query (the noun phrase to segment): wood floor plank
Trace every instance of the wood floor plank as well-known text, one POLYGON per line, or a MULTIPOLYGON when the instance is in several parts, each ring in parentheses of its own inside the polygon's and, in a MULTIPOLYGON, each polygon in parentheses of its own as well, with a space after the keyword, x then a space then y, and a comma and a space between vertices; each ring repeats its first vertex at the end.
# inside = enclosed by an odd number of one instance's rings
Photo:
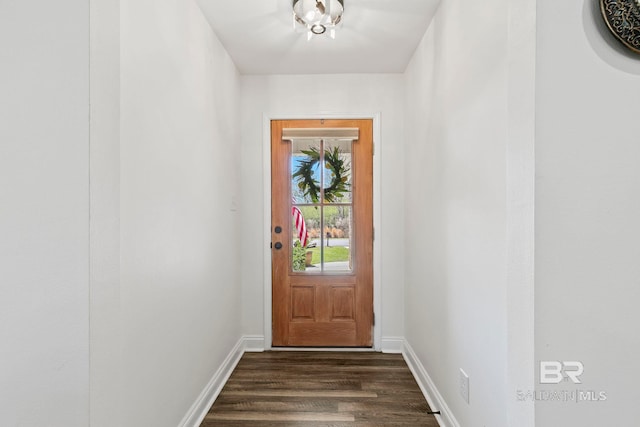
POLYGON ((297 412, 324 412, 328 413, 349 412, 347 411, 340 411, 337 402, 329 402, 308 400, 286 401, 254 401, 248 402, 244 399, 243 401, 229 402, 230 401, 220 402, 217 406, 217 410, 222 412, 227 411, 237 411, 272 412, 276 411, 297 412))
POLYGON ((298 421, 271 421, 261 420, 257 421, 237 420, 207 420, 205 419, 200 427, 218 427, 222 426, 227 427, 297 427, 301 426, 306 427, 383 427, 382 425, 362 424, 355 422, 324 422, 306 421, 302 422, 298 421))
POLYGON ((241 359, 218 398, 203 421, 200 427, 408 427, 437 427, 438 423, 433 415, 427 415, 430 409, 401 355, 360 352, 265 352, 261 353, 247 353, 241 359))
POLYGON ((377 398, 377 393, 368 391, 348 390, 319 390, 315 391, 287 390, 250 390, 248 391, 229 391, 225 392, 225 396, 255 397, 255 398, 268 396, 283 397, 321 398, 377 398))
MULTIPOLYGON (((262 390, 271 389, 279 389, 314 390, 358 390, 362 388, 361 382, 354 380, 345 380, 327 379, 323 380, 303 379, 299 380, 295 379, 289 380, 272 380, 266 379, 253 382, 252 386, 262 390)), ((241 380, 237 380, 227 384, 227 390, 246 390, 247 384, 241 380)))
POLYGON ((245 411, 227 412, 220 411, 212 414, 207 414, 205 418, 209 420, 235 420, 258 421, 308 421, 331 422, 352 422, 356 420, 353 415, 323 413, 293 412, 249 412, 245 411))

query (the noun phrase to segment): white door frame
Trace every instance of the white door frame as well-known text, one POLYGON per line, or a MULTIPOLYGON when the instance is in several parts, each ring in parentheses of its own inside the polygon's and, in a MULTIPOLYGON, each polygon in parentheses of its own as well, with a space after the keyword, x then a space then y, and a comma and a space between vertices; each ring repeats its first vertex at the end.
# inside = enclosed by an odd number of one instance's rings
MULTIPOLYGON (((264 113, 263 118, 263 151, 264 191, 264 216, 263 237, 264 259, 264 348, 269 351, 272 347, 272 306, 271 253, 270 247, 271 237, 271 120, 321 119, 373 119, 373 141, 374 145, 373 168, 373 214, 374 230, 380 230, 381 194, 380 178, 381 164, 379 152, 381 141, 380 113, 371 113, 355 114, 351 113, 311 114, 280 114, 264 113)), ((374 241, 373 262, 373 300, 375 319, 375 323, 373 331, 373 350, 381 351, 381 327, 383 317, 381 299, 381 244, 380 233, 376 233, 374 241)))

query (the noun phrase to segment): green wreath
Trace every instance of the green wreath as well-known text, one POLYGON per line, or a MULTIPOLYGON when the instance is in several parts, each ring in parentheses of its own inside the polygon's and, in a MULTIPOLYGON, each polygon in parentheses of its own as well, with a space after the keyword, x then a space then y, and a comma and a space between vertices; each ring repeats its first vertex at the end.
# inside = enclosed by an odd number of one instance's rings
MULTIPOLYGON (((324 197, 324 201, 328 203, 338 202, 349 189, 350 185, 348 181, 349 177, 350 168, 340 156, 341 152, 338 146, 332 149, 328 149, 324 151, 325 168, 329 170, 332 178, 330 186, 323 189, 324 197)), ((321 192, 318 184, 313 177, 313 171, 317 163, 320 163, 320 153, 317 147, 313 147, 309 150, 301 150, 308 158, 299 162, 299 165, 292 177, 305 197, 309 197, 313 203, 318 203, 321 192)))

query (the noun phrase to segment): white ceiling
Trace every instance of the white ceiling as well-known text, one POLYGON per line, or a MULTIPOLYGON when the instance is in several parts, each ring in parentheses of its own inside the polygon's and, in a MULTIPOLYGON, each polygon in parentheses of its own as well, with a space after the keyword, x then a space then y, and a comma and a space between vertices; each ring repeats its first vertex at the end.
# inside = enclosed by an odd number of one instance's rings
POLYGON ((314 36, 311 41, 307 41, 306 33, 294 31, 292 23, 292 0, 197 0, 210 24, 242 74, 317 74, 340 73, 403 73, 428 26, 440 0, 344 0, 345 8, 343 23, 333 40, 326 36, 314 36))

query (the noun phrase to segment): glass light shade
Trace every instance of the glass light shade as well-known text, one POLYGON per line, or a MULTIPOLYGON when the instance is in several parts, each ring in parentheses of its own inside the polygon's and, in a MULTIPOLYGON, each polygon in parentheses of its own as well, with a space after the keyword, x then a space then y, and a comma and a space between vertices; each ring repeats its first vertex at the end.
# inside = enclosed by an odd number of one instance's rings
POLYGON ((333 38, 335 34, 335 27, 341 22, 344 10, 344 0, 293 0, 293 9, 295 22, 304 25, 309 33, 309 38, 313 34, 319 35, 325 33, 328 29, 333 38))

